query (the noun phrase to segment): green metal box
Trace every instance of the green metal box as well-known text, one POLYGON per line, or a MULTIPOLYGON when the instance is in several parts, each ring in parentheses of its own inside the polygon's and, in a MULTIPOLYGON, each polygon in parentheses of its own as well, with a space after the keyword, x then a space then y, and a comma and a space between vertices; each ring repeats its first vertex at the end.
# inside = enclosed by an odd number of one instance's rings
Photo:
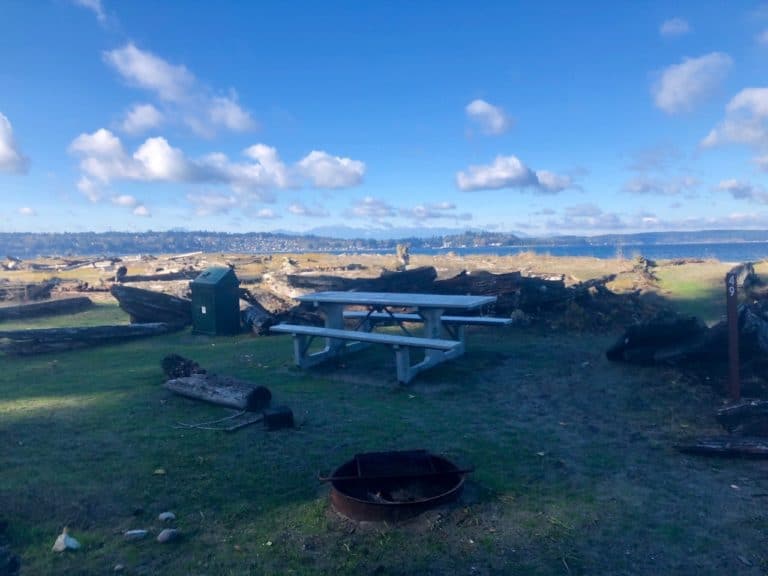
POLYGON ((190 282, 192 306, 193 333, 197 334, 218 335, 228 335, 240 333, 239 282, 232 268, 213 267, 206 270, 190 282))

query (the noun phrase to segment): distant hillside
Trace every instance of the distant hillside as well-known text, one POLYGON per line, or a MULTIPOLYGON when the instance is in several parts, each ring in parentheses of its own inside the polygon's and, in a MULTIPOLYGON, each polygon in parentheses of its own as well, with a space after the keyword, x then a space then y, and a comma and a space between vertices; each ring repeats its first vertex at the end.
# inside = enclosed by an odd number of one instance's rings
POLYGON ((513 234, 469 231, 459 234, 389 239, 358 238, 350 239, 326 236, 267 233, 234 234, 204 231, 192 232, 188 231, 76 233, 0 233, 0 257, 7 256, 29 258, 50 255, 85 255, 114 256, 136 254, 182 253, 200 251, 211 253, 256 253, 376 251, 393 251, 398 243, 409 243, 412 249, 429 248, 452 248, 498 246, 520 246, 634 245, 732 243, 768 241, 768 230, 714 230, 690 232, 658 232, 634 234, 616 234, 593 236, 564 236, 540 238, 522 237, 513 234))

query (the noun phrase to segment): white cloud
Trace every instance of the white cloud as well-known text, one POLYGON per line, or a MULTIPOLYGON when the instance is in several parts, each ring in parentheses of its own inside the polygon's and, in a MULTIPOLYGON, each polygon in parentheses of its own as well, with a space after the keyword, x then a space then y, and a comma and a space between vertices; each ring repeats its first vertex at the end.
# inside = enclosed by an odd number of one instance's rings
POLYGON ((12 126, 9 120, 4 114, 0 113, 0 172, 4 172, 21 173, 26 172, 28 164, 27 160, 20 152, 14 138, 12 126))
MULTIPOLYGON (((271 190, 298 187, 300 180, 290 174, 305 173, 306 167, 299 162, 289 167, 281 161, 276 149, 263 144, 256 144, 244 150, 245 161, 235 162, 222 153, 212 153, 198 159, 190 159, 179 149, 172 146, 162 137, 149 138, 142 143, 133 154, 129 154, 118 137, 108 130, 102 128, 92 133, 81 134, 69 145, 69 151, 80 159, 81 177, 77 187, 92 201, 97 202, 102 198, 102 189, 115 181, 160 182, 183 183, 211 183, 228 185, 234 192, 254 201, 272 201, 271 190)), ((320 180, 314 184, 333 183, 336 188, 347 184, 351 185, 357 180, 338 173, 320 171, 317 176, 320 180)), ((324 152, 313 152, 307 158, 313 154, 334 160, 343 160, 347 165, 364 166, 363 162, 333 157, 324 152)), ((198 205, 204 205, 211 210, 211 205, 199 200, 198 205)))
POLYGON ((456 176, 457 186, 464 191, 483 190, 509 188, 529 188, 542 193, 557 193, 573 185, 570 177, 562 176, 545 170, 534 172, 515 156, 509 156, 497 156, 492 165, 472 165, 465 171, 458 172, 456 176))
POLYGON ((417 205, 412 208, 405 208, 400 210, 400 215, 414 220, 421 221, 433 219, 443 219, 460 220, 464 221, 473 219, 471 213, 457 213, 455 204, 448 202, 435 203, 421 204, 417 205))
POLYGON ((99 21, 103 23, 106 19, 106 14, 102 5, 101 0, 73 0, 74 4, 81 6, 93 11, 99 21))
POLYGON ((670 66, 662 71, 659 79, 652 88, 652 92, 656 106, 669 114, 674 114, 692 109, 695 104, 705 98, 722 81, 732 64, 732 60, 728 55, 718 52, 714 52, 697 58, 686 58, 679 64, 670 66))
POLYGON ((138 205, 138 200, 134 197, 130 195, 116 195, 118 196, 113 196, 111 200, 114 205, 125 207, 134 207, 138 205))
POLYGON ((655 178, 643 175, 633 178, 624 184, 623 191, 635 194, 644 194, 675 195, 692 191, 697 187, 699 183, 697 179, 691 176, 684 176, 676 178, 666 178, 668 179, 655 178))
POLYGON ((727 192, 735 199, 744 199, 764 204, 768 204, 768 192, 761 187, 747 182, 739 181, 735 179, 722 180, 716 188, 721 191, 727 192))
MULTIPOLYGON (((147 90, 163 101, 167 116, 190 127, 200 137, 213 137, 219 128, 242 133, 255 129, 256 123, 249 112, 239 105, 237 93, 232 89, 228 96, 213 95, 185 66, 173 64, 148 51, 143 50, 128 42, 124 47, 103 53, 103 60, 118 72, 128 83, 147 90)), ((131 115, 123 121, 123 128, 129 133, 140 133, 149 123, 152 128, 161 120, 158 110, 133 109, 136 116, 131 123, 131 115)))
POLYGON ((660 25, 659 32, 662 37, 675 37, 684 35, 690 32, 690 26, 687 21, 678 17, 676 17, 665 21, 660 25))
POLYGON ((152 215, 147 207, 143 205, 138 205, 132 212, 133 214, 137 216, 144 217, 149 217, 152 215))
POLYGON ((328 211, 319 206, 309 207, 301 203, 293 203, 289 205, 288 210, 291 214, 300 216, 318 218, 324 218, 329 216, 328 211))
POLYGON ((397 210, 385 201, 371 196, 367 196, 353 205, 347 212, 348 216, 377 220, 393 217, 397 215, 397 210))
MULTIPOLYGON (((742 90, 733 97, 727 105, 724 119, 701 141, 700 145, 705 148, 710 148, 718 145, 730 143, 746 144, 755 148, 762 152, 768 147, 768 87, 750 87, 742 90)), ((756 162, 762 167, 764 156, 756 158, 756 162)))
POLYGON ((485 134, 494 135, 504 134, 512 125, 512 121, 501 107, 495 106, 481 99, 476 99, 468 104, 465 109, 466 113, 469 118, 477 123, 485 134))
POLYGON ((256 218, 263 219, 276 219, 281 216, 275 214, 273 210, 267 208, 263 208, 258 210, 255 214, 256 218))
POLYGON ((208 111, 211 123, 215 126, 220 126, 235 132, 245 132, 255 129, 256 123, 248 112, 242 109, 237 101, 237 96, 234 92, 230 97, 212 97, 208 111))
POLYGON ((597 206, 590 203, 566 207, 561 218, 548 220, 548 227, 558 230, 579 230, 595 232, 605 230, 615 230, 625 228, 626 224, 618 214, 610 212, 605 212, 597 206))
POLYGON ((366 167, 363 162, 341 157, 332 156, 323 151, 312 151, 308 155, 298 162, 298 168, 301 174, 312 182, 315 187, 332 189, 352 187, 358 185, 362 182, 366 167))
POLYGON ((143 133, 162 124, 164 119, 162 114, 157 108, 150 104, 136 104, 127 113, 121 125, 122 130, 127 133, 134 135, 143 133))
POLYGON ((19 215, 27 217, 32 217, 37 215, 37 213, 33 208, 25 206, 26 207, 20 207, 17 211, 19 215))

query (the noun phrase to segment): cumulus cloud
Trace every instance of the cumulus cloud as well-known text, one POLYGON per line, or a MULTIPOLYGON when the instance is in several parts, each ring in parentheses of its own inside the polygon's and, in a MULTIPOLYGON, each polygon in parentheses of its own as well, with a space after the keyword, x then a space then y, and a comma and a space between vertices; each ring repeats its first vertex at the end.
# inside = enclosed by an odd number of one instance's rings
POLYGON ((492 165, 472 165, 465 171, 458 172, 456 176, 456 183, 460 190, 467 191, 509 188, 529 188, 542 193, 557 193, 573 185, 571 178, 543 170, 535 172, 530 169, 516 156, 497 156, 492 165))
POLYGON ((289 205, 288 210, 293 215, 316 218, 324 218, 329 216, 329 212, 323 208, 317 205, 312 207, 306 206, 305 204, 296 202, 289 205))
POLYGON ((281 217, 275 213, 272 209, 266 208, 262 208, 255 212, 255 217, 261 219, 276 219, 281 217))
POLYGON ((716 188, 721 191, 727 192, 735 199, 744 199, 763 204, 768 204, 768 192, 762 187, 734 179, 729 179, 721 181, 716 188))
POLYGON ((210 183, 229 185, 235 193, 249 193, 252 200, 270 201, 270 190, 298 187, 300 182, 299 176, 307 174, 307 168, 316 169, 313 182, 315 186, 337 188, 356 185, 363 177, 364 163, 346 158, 338 158, 323 152, 313 152, 293 166, 285 166, 275 149, 263 144, 256 144, 244 150, 245 161, 232 161, 222 153, 212 153, 197 159, 190 159, 181 150, 170 145, 166 139, 157 137, 147 139, 131 155, 127 152, 119 138, 107 129, 102 128, 92 133, 81 134, 69 145, 69 151, 80 159, 81 177, 77 187, 94 202, 100 200, 102 188, 115 181, 210 183), (314 158, 329 159, 329 167, 324 167, 322 162, 312 163, 313 154, 314 158), (344 169, 354 172, 354 177, 344 173, 344 169))
MULTIPOLYGON (((212 94, 185 66, 170 63, 160 57, 129 42, 123 47, 102 53, 104 61, 121 75, 129 84, 146 90, 155 95, 163 103, 168 114, 189 127, 199 136, 212 137, 219 128, 239 133, 256 129, 256 123, 249 112, 239 105, 237 93, 233 90, 226 96, 212 94)), ((145 115, 140 120, 152 111, 143 110, 145 115)), ((129 122, 129 128, 134 127, 129 122)))
POLYGON ((125 207, 134 207, 138 205, 138 200, 134 196, 130 195, 116 195, 118 196, 113 196, 111 200, 114 205, 125 207))
POLYGON ((690 26, 687 21, 678 17, 677 17, 664 21, 659 28, 659 34, 664 37, 675 37, 684 35, 690 32, 690 26))
POLYGON ((146 206, 142 205, 138 205, 133 209, 132 214, 136 216, 143 217, 151 217, 151 215, 150 211, 146 206))
POLYGON ((21 153, 15 141, 12 125, 9 120, 4 114, 0 113, 0 172, 22 173, 27 171, 28 161, 21 153))
POLYGON ((512 124, 512 120, 501 107, 495 106, 481 99, 476 99, 468 104, 465 109, 467 116, 473 121, 478 124, 483 133, 491 135, 497 135, 502 134, 509 130, 512 124))
POLYGON ((768 147, 768 87, 750 87, 742 90, 733 97, 726 106, 725 117, 707 135, 699 144, 704 148, 709 148, 724 144, 735 143, 751 146, 763 154, 754 160, 762 168, 767 168, 765 151, 768 147))
POLYGON ((686 58, 679 64, 670 66, 662 71, 658 80, 652 87, 652 92, 656 106, 668 114, 674 114, 692 109, 694 105, 702 100, 717 87, 724 78, 732 64, 732 60, 728 55, 718 52, 714 52, 697 58, 686 58))
POLYGON ((106 22, 106 14, 103 7, 101 0, 72 0, 75 4, 86 8, 92 11, 96 16, 99 22, 106 22))
POLYGON ((393 217, 397 215, 397 209, 385 201, 371 196, 368 196, 357 202, 347 211, 347 215, 350 216, 368 219, 377 220, 393 217))
POLYGON ((136 104, 127 113, 121 124, 122 130, 129 134, 135 135, 143 133, 162 124, 164 118, 162 113, 154 106, 150 104, 136 104))
POLYGON ((588 203, 571 206, 566 207, 563 211, 563 216, 558 219, 552 219, 548 221, 548 227, 559 230, 577 230, 590 231, 613 230, 624 228, 626 224, 617 213, 610 212, 606 212, 594 204, 588 203))
POLYGON ((298 162, 298 168, 302 175, 310 180, 315 187, 332 189, 352 187, 358 185, 362 182, 366 167, 363 162, 341 157, 332 156, 322 151, 313 151, 298 162))
POLYGON ((32 217, 37 215, 37 213, 33 208, 25 206, 26 207, 20 207, 17 211, 18 214, 25 217, 32 217))

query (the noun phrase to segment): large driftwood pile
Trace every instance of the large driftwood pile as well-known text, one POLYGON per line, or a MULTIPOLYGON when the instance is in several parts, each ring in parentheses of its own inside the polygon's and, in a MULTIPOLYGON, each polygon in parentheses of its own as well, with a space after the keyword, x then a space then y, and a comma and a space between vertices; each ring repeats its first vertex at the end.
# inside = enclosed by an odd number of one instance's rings
POLYGON ((38 283, 13 282, 5 280, 0 280, 0 301, 33 301, 42 300, 50 298, 52 291, 57 284, 57 280, 48 280, 38 283))
POLYGON ((165 323, 149 323, 145 324, 117 325, 82 327, 0 331, 0 350, 12 355, 31 355, 49 352, 62 351, 113 343, 167 333, 179 328, 179 326, 165 323))
POLYGON ((181 326, 192 324, 191 301, 164 293, 115 284, 111 288, 110 292, 118 301, 120 308, 129 314, 132 323, 156 322, 164 322, 181 326))
POLYGON ((387 272, 376 278, 349 278, 327 275, 310 275, 292 274, 287 276, 287 280, 290 286, 311 291, 364 291, 387 292, 430 292, 437 275, 435 268, 430 266, 417 268, 400 272, 387 272))

